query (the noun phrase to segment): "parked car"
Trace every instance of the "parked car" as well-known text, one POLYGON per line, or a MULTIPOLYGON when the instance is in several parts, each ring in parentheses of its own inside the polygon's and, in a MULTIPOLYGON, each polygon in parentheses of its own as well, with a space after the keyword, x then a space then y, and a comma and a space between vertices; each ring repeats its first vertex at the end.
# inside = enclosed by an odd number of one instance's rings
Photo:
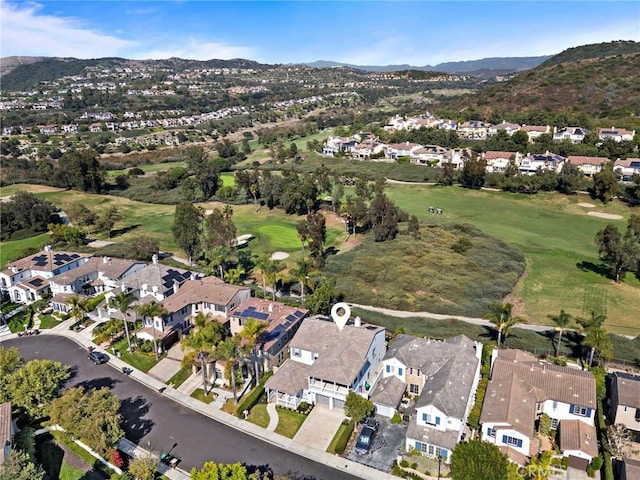
POLYGON ((108 362, 109 358, 106 354, 105 354, 101 352, 93 351, 88 354, 88 359, 92 361, 97 365, 102 364, 108 362))
POLYGON ((367 417, 362 420, 361 420, 360 424, 363 426, 367 426, 371 428, 376 432, 379 428, 379 421, 374 417, 367 417))
POLYGON ((370 450, 375 434, 375 430, 369 426, 363 426, 358 437, 356 442, 355 449, 356 453, 363 455, 367 454, 370 450))

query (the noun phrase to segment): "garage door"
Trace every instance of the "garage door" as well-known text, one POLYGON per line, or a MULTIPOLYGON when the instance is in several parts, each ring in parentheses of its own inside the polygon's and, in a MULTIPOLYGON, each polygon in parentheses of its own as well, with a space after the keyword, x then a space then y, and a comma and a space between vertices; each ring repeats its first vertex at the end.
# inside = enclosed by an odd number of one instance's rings
POLYGON ((334 408, 344 408, 345 401, 337 399, 334 399, 334 408))
POLYGON ((316 404, 324 405, 329 406, 330 404, 330 398, 327 396, 316 394, 315 399, 316 397, 316 404))

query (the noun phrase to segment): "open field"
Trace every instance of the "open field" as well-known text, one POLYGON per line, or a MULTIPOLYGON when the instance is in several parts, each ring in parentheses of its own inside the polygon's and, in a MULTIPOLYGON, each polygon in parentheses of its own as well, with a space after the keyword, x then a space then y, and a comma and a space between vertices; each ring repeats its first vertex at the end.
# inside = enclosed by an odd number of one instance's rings
MULTIPOLYGON (((143 170, 146 174, 153 173, 164 170, 168 170, 172 168, 179 167, 186 167, 186 162, 182 161, 177 161, 175 162, 146 164, 140 165, 136 168, 143 170)), ((124 169, 116 170, 107 170, 107 177, 115 177, 119 175, 125 174, 134 167, 124 169)))
POLYGON ((0 247, 0 268, 3 268, 9 260, 14 260, 20 257, 22 252, 30 248, 38 248, 46 244, 50 238, 48 234, 45 233, 24 239, 4 242, 1 242, 0 247))
POLYGON ((542 193, 532 196, 499 192, 474 191, 456 187, 442 187, 387 185, 387 193, 401 208, 417 216, 421 223, 451 221, 472 223, 488 234, 519 247, 525 255, 527 263, 526 272, 509 300, 517 306, 516 314, 526 316, 532 323, 550 324, 547 314, 556 314, 562 309, 576 316, 588 316, 592 310, 607 314, 605 325, 609 331, 629 335, 640 335, 640 281, 628 274, 624 284, 618 285, 598 272, 599 259, 594 241, 595 233, 611 222, 623 230, 626 226, 626 220, 634 210, 619 202, 604 205, 597 203, 595 208, 587 209, 576 204, 591 201, 587 196, 579 195, 570 197, 552 193, 542 193), (608 220, 586 215, 588 210, 624 216, 623 220, 608 220), (428 206, 443 208, 443 215, 428 213, 428 206))

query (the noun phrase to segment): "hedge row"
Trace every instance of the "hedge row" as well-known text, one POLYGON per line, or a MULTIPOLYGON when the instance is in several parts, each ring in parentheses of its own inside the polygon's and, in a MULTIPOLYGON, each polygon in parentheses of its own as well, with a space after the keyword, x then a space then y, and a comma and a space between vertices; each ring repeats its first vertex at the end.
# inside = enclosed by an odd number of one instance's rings
POLYGON ((266 382, 273 374, 273 372, 266 372, 260 379, 259 383, 249 394, 245 396, 244 400, 239 404, 236 410, 236 415, 240 418, 244 418, 243 411, 249 411, 257 404, 265 389, 264 386, 266 382))
POLYGON ((346 428, 342 429, 340 436, 337 438, 334 449, 334 452, 339 455, 343 453, 354 430, 355 426, 355 421, 351 418, 346 424, 346 428))

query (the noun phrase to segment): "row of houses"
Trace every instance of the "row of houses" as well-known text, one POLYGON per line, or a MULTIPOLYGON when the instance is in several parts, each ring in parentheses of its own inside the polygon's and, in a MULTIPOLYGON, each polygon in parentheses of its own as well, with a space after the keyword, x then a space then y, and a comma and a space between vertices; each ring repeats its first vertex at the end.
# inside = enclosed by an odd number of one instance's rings
MULTIPOLYGON (((451 149, 435 145, 423 145, 410 142, 395 144, 384 144, 371 134, 363 133, 348 138, 329 136, 323 147, 323 154, 328 156, 345 155, 358 160, 373 159, 380 161, 394 162, 404 158, 414 165, 441 167, 449 163, 457 170, 461 169, 467 160, 476 157, 470 149, 451 149)), ((513 163, 521 174, 532 175, 539 171, 551 171, 559 173, 566 162, 574 165, 586 176, 592 176, 600 171, 610 160, 605 157, 575 156, 566 157, 552 152, 523 154, 518 152, 488 151, 480 155, 485 160, 487 173, 502 173, 513 163)), ((619 159, 614 162, 614 169, 623 180, 630 180, 633 175, 640 174, 640 158, 629 158, 624 160, 619 159)))
MULTIPOLYGON (((526 132, 531 143, 544 134, 552 135, 554 141, 559 142, 567 140, 574 144, 583 142, 589 130, 585 128, 576 126, 564 127, 552 127, 548 125, 531 125, 512 123, 504 121, 500 123, 494 124, 478 120, 471 120, 461 123, 448 119, 442 119, 428 112, 424 114, 406 118, 400 115, 392 116, 383 129, 390 132, 416 130, 422 128, 435 128, 450 131, 455 131, 461 138, 483 140, 495 135, 502 129, 510 136, 519 131, 526 132)), ((632 141, 636 131, 613 127, 610 128, 600 128, 598 132, 598 138, 603 141, 609 139, 617 142, 632 141)))

